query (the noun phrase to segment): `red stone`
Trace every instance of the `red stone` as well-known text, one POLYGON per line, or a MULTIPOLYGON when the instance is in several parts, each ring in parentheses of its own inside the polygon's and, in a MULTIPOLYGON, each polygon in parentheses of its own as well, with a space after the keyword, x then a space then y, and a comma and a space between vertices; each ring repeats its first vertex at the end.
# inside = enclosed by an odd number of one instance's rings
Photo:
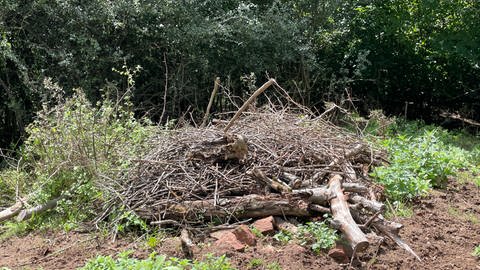
POLYGON ((347 250, 346 249, 343 245, 337 244, 336 247, 333 248, 329 250, 328 255, 329 256, 339 263, 348 263, 350 260, 347 254, 348 254, 347 250))
POLYGON ((258 220, 253 223, 253 226, 263 234, 263 235, 272 234, 275 232, 275 227, 274 229, 275 222, 273 217, 271 216, 261 219, 258 220))
POLYGON ((249 246, 255 246, 256 244, 256 240, 255 236, 248 226, 244 225, 239 225, 233 232, 233 233, 236 237, 238 241, 249 246))
POLYGON ((245 244, 239 241, 236 236, 233 232, 225 232, 214 244, 217 248, 218 249, 232 249, 236 251, 243 251, 245 248, 245 244))

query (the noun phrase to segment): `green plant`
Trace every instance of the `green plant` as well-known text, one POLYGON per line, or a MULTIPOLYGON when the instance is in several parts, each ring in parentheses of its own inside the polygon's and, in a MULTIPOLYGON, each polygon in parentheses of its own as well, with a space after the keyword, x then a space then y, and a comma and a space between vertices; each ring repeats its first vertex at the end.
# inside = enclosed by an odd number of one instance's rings
POLYGON ((230 264, 225 256, 221 256, 216 258, 211 255, 207 256, 205 260, 201 261, 192 261, 184 259, 180 259, 173 257, 168 258, 165 256, 152 253, 148 258, 143 260, 131 258, 130 259, 131 251, 127 251, 119 254, 117 259, 115 259, 110 256, 99 256, 87 262, 80 270, 117 270, 134 269, 151 270, 158 269, 181 270, 235 270, 230 264))
POLYGON ((274 239, 279 242, 283 244, 286 244, 292 240, 294 236, 291 232, 284 230, 279 230, 281 231, 277 233, 273 236, 273 240, 274 239))
POLYGON ((476 257, 480 258, 480 245, 479 245, 475 247, 473 252, 472 255, 476 257))
POLYGON ((250 228, 253 234, 258 238, 263 238, 264 236, 256 227, 252 226, 250 228))
POLYGON ((271 263, 270 263, 266 266, 268 270, 282 270, 282 268, 278 262, 273 262, 271 263))
POLYGON ((262 259, 258 258, 254 258, 250 260, 247 266, 248 269, 255 269, 263 265, 264 263, 264 261, 262 259))
POLYGON ((424 195, 428 192, 430 188, 445 185, 448 176, 454 176, 459 169, 471 164, 471 156, 469 152, 458 147, 447 145, 441 140, 437 130, 432 130, 425 130, 419 135, 405 135, 401 134, 389 139, 383 140, 383 146, 387 149, 390 159, 390 165, 375 168, 372 175, 378 182, 384 185, 387 196, 394 201, 401 201, 413 199, 415 197, 424 195))
POLYGON ((334 246, 336 241, 338 240, 338 236, 335 230, 329 227, 324 220, 324 222, 309 222, 304 225, 299 226, 297 236, 300 241, 300 245, 309 245, 314 252, 318 254, 320 251, 328 249, 334 246))

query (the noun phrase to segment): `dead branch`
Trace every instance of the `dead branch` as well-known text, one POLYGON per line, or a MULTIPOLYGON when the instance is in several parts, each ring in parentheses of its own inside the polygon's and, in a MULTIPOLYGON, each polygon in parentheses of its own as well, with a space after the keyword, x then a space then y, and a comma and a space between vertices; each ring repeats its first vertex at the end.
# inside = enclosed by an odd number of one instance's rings
POLYGON ((225 134, 230 128, 233 124, 246 109, 256 98, 275 82, 276 81, 272 78, 255 91, 251 96, 242 106, 233 117, 224 129, 225 134))
POLYGON ((22 201, 20 200, 15 203, 15 204, 8 208, 7 208, 0 212, 0 222, 2 222, 9 219, 14 217, 23 209, 24 205, 22 201))
POLYGON ((17 221, 23 221, 33 216, 54 208, 57 206, 58 201, 59 201, 65 198, 65 196, 60 196, 60 197, 50 200, 43 204, 30 208, 21 211, 16 218, 17 221))
POLYGON ((352 247, 354 253, 365 250, 368 247, 369 243, 366 237, 355 222, 352 217, 350 213, 349 207, 347 202, 345 196, 342 191, 341 186, 342 177, 339 175, 335 175, 329 179, 329 187, 334 194, 335 194, 335 198, 330 200, 331 209, 334 220, 340 224, 340 229, 352 247))

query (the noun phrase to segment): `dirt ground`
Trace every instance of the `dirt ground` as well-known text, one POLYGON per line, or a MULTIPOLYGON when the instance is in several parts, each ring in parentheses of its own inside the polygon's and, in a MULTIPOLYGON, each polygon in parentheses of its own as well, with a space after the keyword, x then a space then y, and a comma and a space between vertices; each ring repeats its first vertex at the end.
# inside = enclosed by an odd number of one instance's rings
MULTIPOLYGON (((400 235, 422 259, 421 263, 389 240, 379 247, 373 247, 352 264, 354 269, 480 269, 480 260, 471 255, 475 246, 480 244, 480 189, 471 183, 459 184, 451 180, 447 189, 433 191, 430 196, 415 203, 413 216, 396 220, 405 225, 400 235)), ((109 239, 97 235, 75 232, 43 232, 21 237, 14 237, 0 242, 0 265, 12 269, 73 269, 83 266, 87 260, 98 255, 111 255, 127 249, 135 250, 134 256, 141 258, 146 256, 153 250, 148 250, 144 241, 130 238, 122 238, 113 243, 109 239)), ((240 269, 247 269, 252 259, 260 259, 264 265, 254 269, 267 269, 268 264, 276 262, 284 269, 347 269, 349 265, 340 265, 324 254, 316 255, 297 244, 279 245, 267 238, 260 240, 257 246, 241 252, 231 252, 227 254, 233 264, 240 269)), ((178 238, 168 238, 161 242, 155 250, 159 253, 181 258, 182 254, 178 238)), ((216 252, 207 244, 196 255, 197 259, 210 252, 216 252)))

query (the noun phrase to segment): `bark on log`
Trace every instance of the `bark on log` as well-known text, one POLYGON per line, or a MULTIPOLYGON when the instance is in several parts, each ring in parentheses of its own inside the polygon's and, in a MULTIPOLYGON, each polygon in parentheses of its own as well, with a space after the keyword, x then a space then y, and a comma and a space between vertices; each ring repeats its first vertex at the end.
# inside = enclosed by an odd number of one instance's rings
POLYGON ((346 198, 342 191, 341 186, 342 177, 339 175, 334 175, 329 181, 329 187, 336 197, 330 200, 331 209, 334 220, 340 224, 340 230, 341 230, 352 247, 354 253, 365 250, 369 245, 369 243, 366 237, 352 218, 346 198))
POLYGON ((349 198, 349 201, 353 202, 355 204, 359 204, 363 206, 365 208, 375 213, 378 212, 384 212, 385 208, 385 206, 384 204, 377 201, 370 200, 360 196, 356 195, 349 198))
POLYGON ((369 189, 365 186, 361 184, 357 183, 343 183, 342 186, 344 192, 361 193, 368 193, 369 191, 369 189))
POLYGON ((334 194, 333 194, 331 190, 325 187, 318 187, 320 188, 305 189, 295 190, 292 192, 294 195, 298 195, 308 197, 308 201, 315 204, 322 204, 329 201, 331 199, 336 195, 334 194))
POLYGON ((188 201, 171 205, 167 209, 160 207, 156 209, 148 208, 138 208, 134 210, 136 214, 145 219, 149 220, 153 220, 157 219, 159 213, 165 213, 164 219, 170 219, 180 221, 202 222, 198 217, 209 218, 217 218, 224 219, 235 218, 239 219, 250 218, 257 218, 269 216, 289 216, 306 217, 312 215, 308 210, 308 203, 304 201, 300 198, 295 196, 288 198, 277 195, 262 196, 258 195, 249 195, 240 197, 224 198, 217 201, 216 206, 213 200, 208 200, 188 201))
POLYGON ((16 219, 18 221, 22 221, 28 219, 32 216, 43 212, 54 208, 57 206, 58 201, 65 198, 66 197, 62 196, 57 198, 56 198, 49 201, 44 204, 40 205, 27 209, 21 211, 18 215, 16 219))
POLYGON ((12 218, 18 214, 23 208, 23 202, 21 201, 19 201, 15 203, 15 204, 8 208, 0 212, 0 222, 2 222, 11 218, 12 218))

